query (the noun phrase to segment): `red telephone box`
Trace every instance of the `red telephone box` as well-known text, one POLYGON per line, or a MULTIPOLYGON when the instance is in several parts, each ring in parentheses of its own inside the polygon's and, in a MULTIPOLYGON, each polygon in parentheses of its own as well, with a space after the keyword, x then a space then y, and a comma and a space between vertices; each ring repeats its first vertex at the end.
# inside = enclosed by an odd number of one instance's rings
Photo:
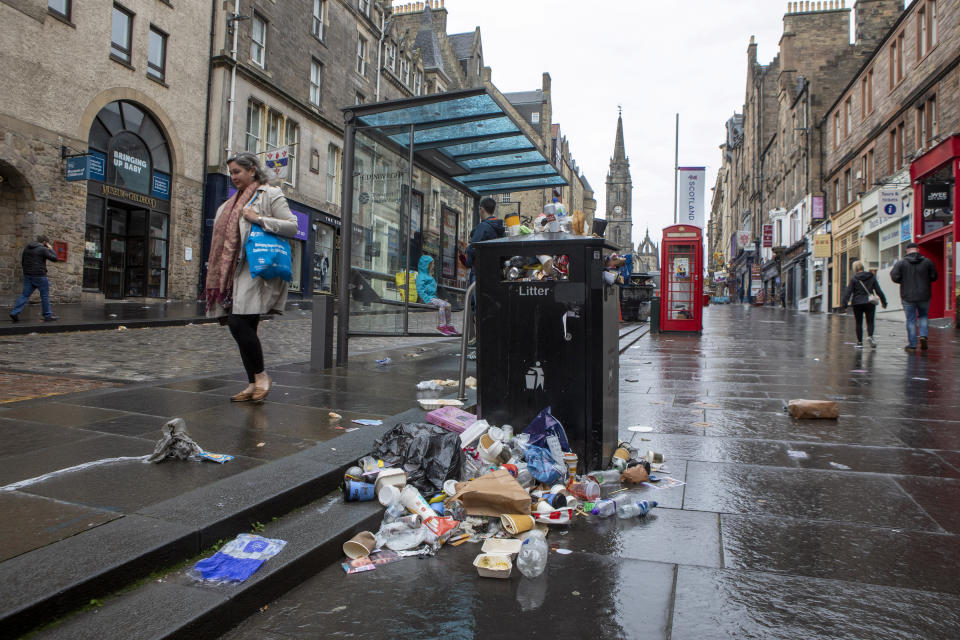
POLYGON ((674 225, 664 229, 661 247, 661 284, 660 331, 679 331, 702 332, 703 285, 702 281, 703 261, 703 241, 701 228, 689 225, 674 225))

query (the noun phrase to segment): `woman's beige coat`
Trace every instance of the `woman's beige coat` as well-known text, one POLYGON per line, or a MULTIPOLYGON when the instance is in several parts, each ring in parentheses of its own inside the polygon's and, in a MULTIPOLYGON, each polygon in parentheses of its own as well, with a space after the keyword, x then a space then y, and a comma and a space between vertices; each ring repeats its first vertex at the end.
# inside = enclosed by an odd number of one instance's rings
MULTIPOLYGON (((238 262, 235 269, 233 284, 233 306, 231 312, 240 315, 282 313, 287 299, 288 283, 279 278, 268 280, 251 277, 245 251, 246 244, 251 228, 251 223, 239 216, 240 240, 238 262)), ((294 239, 298 230, 296 217, 290 212, 288 204, 280 188, 268 185, 262 185, 256 190, 260 195, 251 207, 262 217, 264 230, 277 235, 294 239)), ((207 317, 218 317, 227 315, 227 311, 218 304, 207 313, 207 317)), ((226 202, 217 210, 214 226, 224 211, 226 202)))

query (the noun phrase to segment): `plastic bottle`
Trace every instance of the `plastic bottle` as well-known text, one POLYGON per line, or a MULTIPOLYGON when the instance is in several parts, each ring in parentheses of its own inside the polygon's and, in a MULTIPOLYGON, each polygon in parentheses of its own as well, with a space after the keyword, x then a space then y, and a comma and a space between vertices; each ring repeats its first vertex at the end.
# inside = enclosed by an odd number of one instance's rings
POLYGON ((657 501, 651 501, 641 500, 622 504, 617 507, 617 517, 624 519, 639 517, 644 517, 648 514, 650 510, 658 505, 657 501))
POLYGON ((600 495, 600 485, 589 478, 585 478, 579 482, 574 482, 569 485, 568 489, 571 494, 576 497, 586 501, 594 501, 598 499, 600 495))
POLYGON ((599 470, 590 472, 586 475, 591 478, 599 484, 602 485, 619 484, 620 480, 621 472, 615 469, 611 469, 609 470, 599 470))
POLYGON ((590 511, 591 515, 602 517, 609 517, 618 512, 616 501, 609 499, 604 499, 593 503, 593 507, 590 511))
POLYGON ((518 555, 516 563, 517 567, 524 576, 528 578, 535 578, 542 574, 546 566, 547 560, 548 549, 544 534, 537 530, 532 530, 524 542, 518 555))
POLYGON ((518 471, 516 478, 517 482, 525 489, 529 489, 535 485, 535 482, 527 467, 526 463, 521 463, 517 465, 518 471))

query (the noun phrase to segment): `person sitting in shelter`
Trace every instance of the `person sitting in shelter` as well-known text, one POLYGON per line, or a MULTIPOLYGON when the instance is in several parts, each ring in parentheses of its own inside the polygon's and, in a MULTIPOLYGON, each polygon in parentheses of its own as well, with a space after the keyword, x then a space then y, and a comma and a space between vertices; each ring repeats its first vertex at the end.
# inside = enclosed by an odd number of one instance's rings
POLYGON ((450 303, 437 297, 437 283, 431 272, 435 260, 430 256, 425 254, 420 257, 418 264, 418 273, 416 279, 417 294, 422 303, 437 307, 438 321, 437 330, 445 336, 456 336, 460 335, 452 324, 452 315, 450 303))

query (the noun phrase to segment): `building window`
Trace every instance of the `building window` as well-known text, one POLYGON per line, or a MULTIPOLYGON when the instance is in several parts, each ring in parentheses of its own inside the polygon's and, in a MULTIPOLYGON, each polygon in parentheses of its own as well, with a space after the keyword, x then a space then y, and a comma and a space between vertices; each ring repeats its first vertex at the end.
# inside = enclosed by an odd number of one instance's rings
POLYGON ((865 178, 865 183, 868 188, 872 188, 874 183, 875 171, 875 157, 874 150, 870 149, 867 154, 867 162, 865 178))
POLYGON ((113 5, 112 25, 111 48, 111 55, 116 58, 124 62, 129 64, 131 60, 132 23, 134 14, 119 5, 113 5))
POLYGON ((511 201, 511 194, 509 193, 502 193, 500 196, 500 202, 503 203, 510 203, 511 201))
POLYGON ((312 28, 312 34, 318 39, 323 40, 324 36, 326 14, 327 4, 327 0, 314 0, 313 3, 312 28))
POLYGON ((904 61, 903 57, 904 47, 904 34, 901 32, 896 39, 895 46, 896 44, 896 82, 899 84, 902 80, 904 76, 904 61))
POLYGON ((916 115, 916 125, 915 136, 917 150, 923 148, 927 139, 926 124, 926 105, 922 103, 915 109, 916 115))
POLYGON ((249 100, 247 108, 247 116, 246 131, 245 150, 254 153, 258 153, 260 149, 260 143, 262 135, 262 107, 259 103, 249 100))
POLYGON ((316 106, 320 106, 322 94, 321 91, 322 85, 323 65, 314 59, 311 63, 310 88, 309 101, 316 106))
POLYGON ((852 98, 848 97, 844 104, 844 137, 848 137, 850 133, 851 125, 852 98))
POLYGON ((357 51, 356 70, 361 76, 365 76, 366 66, 367 40, 358 34, 357 51))
POLYGON ((838 212, 841 208, 840 201, 840 183, 839 178, 834 181, 833 187, 834 195, 834 212, 838 212))
POLYGON ((897 127, 897 151, 896 166, 898 169, 903 166, 904 160, 904 124, 902 121, 897 127))
POLYGON ((844 173, 844 184, 846 200, 844 201, 846 206, 854 201, 854 183, 851 174, 851 169, 847 168, 844 173))
POLYGON ((265 52, 267 33, 267 23, 263 18, 255 13, 252 20, 251 35, 251 50, 250 55, 252 62, 265 69, 265 52))
POLYGON ((416 71, 414 75, 414 87, 413 91, 415 95, 419 96, 422 92, 422 83, 423 75, 421 71, 416 71))
POLYGON ((298 169, 299 127, 297 123, 288 119, 286 122, 284 141, 288 148, 288 176, 284 182, 292 187, 296 187, 297 181, 298 169))
POLYGON ((396 45, 388 42, 385 46, 385 67, 389 69, 392 72, 396 73, 396 60, 397 50, 396 45))
POLYGON ((69 21, 71 18, 71 0, 48 0, 48 10, 52 13, 69 21))
POLYGON ((326 176, 326 185, 327 201, 334 204, 339 204, 340 196, 340 187, 339 181, 340 171, 340 159, 341 151, 336 145, 328 145, 326 176))
POLYGON ((315 174, 319 174, 320 168, 320 153, 315 149, 311 149, 310 166, 310 172, 315 174))
POLYGON ((148 67, 147 71, 148 75, 161 81, 165 80, 165 63, 167 47, 167 34, 163 32, 151 25, 149 34, 148 53, 148 67))
POLYGON ((834 113, 834 148, 835 150, 839 148, 841 124, 840 123, 840 112, 838 111, 834 113))
POLYGON ((928 15, 929 24, 928 29, 929 47, 932 48, 937 45, 938 39, 937 18, 938 20, 937 9, 937 0, 929 0, 928 5, 929 8, 928 15))
POLYGON ((267 120, 267 130, 265 151, 270 151, 278 148, 281 144, 281 133, 283 129, 283 115, 272 109, 268 111, 267 120))
POLYGON ((921 6, 916 15, 917 31, 917 58, 918 62, 928 53, 928 14, 926 6, 921 6))
POLYGON ((401 58, 400 67, 400 79, 405 85, 409 86, 410 78, 410 63, 409 59, 405 58, 401 58))
POLYGON ((365 16, 369 17, 370 13, 371 5, 370 0, 358 0, 358 8, 365 16))
POLYGON ((355 95, 355 105, 360 105, 365 104, 366 100, 365 96, 361 93, 357 92, 355 95))
POLYGON ((539 124, 540 120, 540 113, 539 111, 535 111, 531 113, 530 119, 532 124, 539 124))
POLYGON ((929 139, 926 141, 931 142, 937 137, 937 117, 936 96, 932 96, 927 103, 927 124, 929 139))
POLYGON ((863 119, 873 111, 873 70, 869 69, 861 80, 861 118, 863 119))

